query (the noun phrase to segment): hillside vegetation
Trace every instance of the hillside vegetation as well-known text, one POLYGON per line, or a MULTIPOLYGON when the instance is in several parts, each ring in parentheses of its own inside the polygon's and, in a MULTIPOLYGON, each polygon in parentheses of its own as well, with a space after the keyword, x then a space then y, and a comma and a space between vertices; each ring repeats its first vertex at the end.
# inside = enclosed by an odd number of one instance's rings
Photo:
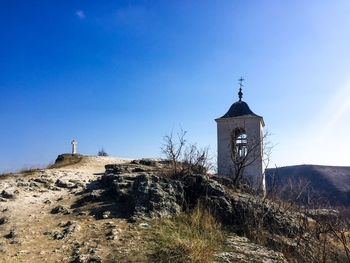
POLYGON ((267 169, 266 176, 268 187, 270 187, 275 183, 274 187, 278 187, 280 191, 280 197, 285 199, 289 197, 287 192, 295 190, 299 186, 305 186, 305 194, 295 201, 312 205, 316 205, 349 206, 350 204, 350 167, 327 166, 313 165, 298 165, 296 166, 290 166, 271 169, 267 169))
MULTIPOLYGON (((303 210, 298 206, 278 200, 274 197, 265 198, 246 186, 232 187, 232 179, 202 174, 186 173, 181 168, 181 174, 174 175, 171 161, 159 159, 148 159, 132 160, 101 156, 95 157, 82 156, 80 161, 57 168, 38 170, 26 176, 12 175, 0 180, 0 262, 205 262, 347 262, 347 243, 341 242, 343 237, 348 238, 336 211, 334 213, 303 210)), ((195 165, 191 170, 204 171, 195 165)))

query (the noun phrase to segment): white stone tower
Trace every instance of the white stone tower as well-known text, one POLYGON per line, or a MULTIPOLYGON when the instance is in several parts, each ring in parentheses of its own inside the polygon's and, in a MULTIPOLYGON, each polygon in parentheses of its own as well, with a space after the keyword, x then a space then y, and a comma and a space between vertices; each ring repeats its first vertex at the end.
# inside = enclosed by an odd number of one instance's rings
POLYGON ((238 176, 242 176, 242 181, 250 184, 255 188, 265 192, 265 172, 263 150, 263 132, 264 122, 262 117, 253 113, 246 102, 242 101, 242 84, 243 78, 240 78, 239 101, 235 102, 230 108, 227 113, 220 118, 216 119, 217 125, 218 160, 218 175, 223 175, 235 178, 238 176))

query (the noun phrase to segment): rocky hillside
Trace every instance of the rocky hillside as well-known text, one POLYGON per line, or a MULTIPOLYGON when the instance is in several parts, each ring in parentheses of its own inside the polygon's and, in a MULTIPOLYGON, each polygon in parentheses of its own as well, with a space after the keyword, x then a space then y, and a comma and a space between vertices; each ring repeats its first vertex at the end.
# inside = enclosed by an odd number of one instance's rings
POLYGON ((63 167, 65 168, 39 170, 31 174, 15 174, 0 181, 0 262, 69 262, 76 256, 86 253, 93 255, 98 249, 103 240, 96 242, 95 237, 110 231, 112 227, 119 229, 129 226, 124 220, 117 221, 118 228, 114 222, 95 220, 88 210, 82 210, 72 209, 74 204, 79 197, 79 193, 93 186, 94 182, 104 171, 104 165, 111 163, 125 163, 127 159, 104 157, 85 157, 79 164, 63 167))
MULTIPOLYGON (((263 198, 248 188, 232 189, 230 180, 226 178, 218 178, 205 175, 188 175, 173 179, 163 173, 168 165, 167 161, 155 159, 130 160, 110 157, 95 157, 79 156, 80 160, 69 160, 69 155, 58 158, 55 168, 35 171, 31 173, 10 175, 0 181, 0 262, 191 262, 315 262, 319 255, 317 239, 307 231, 306 224, 314 221, 303 214, 284 209, 282 205, 263 198), (200 203, 202 208, 187 218, 191 219, 187 235, 184 239, 184 215, 195 209, 200 203), (208 223, 209 214, 201 213, 202 209, 211 212, 215 218, 208 223), (207 253, 206 261, 197 259, 207 253), (211 236, 205 236, 217 224, 211 236), (160 235, 162 228, 168 236, 160 235), (216 234, 224 237, 219 239, 216 234), (205 238, 199 239, 203 234, 205 238)), ((328 248, 339 260, 344 255, 335 248, 328 248)), ((331 256, 328 262, 335 262, 331 256)))
POLYGON ((309 184, 308 190, 315 196, 322 197, 324 203, 329 203, 332 205, 343 205, 350 206, 350 167, 331 166, 309 165, 298 165, 296 166, 283 167, 276 169, 267 169, 267 180, 268 186, 271 186, 273 175, 276 175, 276 185, 279 187, 286 187, 290 182, 297 184, 300 182, 309 184))

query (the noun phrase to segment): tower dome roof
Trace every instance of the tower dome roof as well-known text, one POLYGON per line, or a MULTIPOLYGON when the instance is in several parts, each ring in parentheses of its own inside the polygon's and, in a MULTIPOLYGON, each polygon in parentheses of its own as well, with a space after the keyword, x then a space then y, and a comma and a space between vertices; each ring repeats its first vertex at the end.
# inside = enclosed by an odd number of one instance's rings
POLYGON ((233 104, 232 105, 225 115, 224 115, 220 118, 224 118, 237 117, 244 116, 248 117, 250 116, 260 117, 262 116, 257 115, 251 111, 247 103, 243 101, 239 100, 241 101, 238 101, 233 104))
POLYGON ((238 94, 239 100, 231 105, 230 109, 220 118, 216 119, 216 121, 223 119, 237 117, 256 117, 260 118, 262 124, 264 127, 264 122, 262 117, 258 115, 257 115, 251 111, 247 103, 243 101, 242 100, 243 95, 242 90, 243 84, 241 83, 245 80, 241 77, 239 80, 239 84, 240 86, 238 94))

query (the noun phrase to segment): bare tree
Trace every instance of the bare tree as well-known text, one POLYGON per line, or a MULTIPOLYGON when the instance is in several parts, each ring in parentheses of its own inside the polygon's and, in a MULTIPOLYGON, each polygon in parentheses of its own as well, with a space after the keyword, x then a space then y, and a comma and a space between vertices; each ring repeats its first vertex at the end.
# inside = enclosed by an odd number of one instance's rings
POLYGON ((164 136, 163 140, 163 144, 161 148, 162 153, 170 160, 171 164, 172 174, 174 175, 199 174, 204 174, 208 171, 212 169, 212 165, 210 161, 209 152, 209 147, 200 148, 195 144, 188 143, 185 138, 187 132, 182 129, 178 132, 176 137, 172 134, 164 136))
MULTIPOLYGON (((271 135, 269 132, 265 132, 262 138, 256 137, 246 137, 243 127, 242 129, 237 129, 232 133, 230 149, 231 149, 231 158, 232 164, 231 171, 233 182, 236 188, 244 180, 249 183, 249 178, 244 178, 244 172, 245 168, 251 165, 255 162, 261 158, 264 164, 265 169, 269 166, 270 160, 271 155, 273 147, 272 143, 267 140, 271 135)), ((261 173, 261 177, 265 176, 261 173)), ((261 185, 258 186, 261 188, 261 185)))
POLYGON ((164 136, 163 140, 163 144, 161 148, 162 153, 171 161, 173 169, 173 173, 176 174, 178 173, 178 164, 180 160, 180 158, 183 152, 183 148, 185 147, 186 139, 185 141, 185 136, 187 132, 182 129, 177 134, 178 143, 177 141, 176 143, 172 132, 168 135, 164 136))
POLYGON ((210 162, 209 151, 209 147, 200 148, 196 145, 194 144, 191 144, 187 145, 186 149, 183 154, 182 163, 182 167, 183 173, 189 174, 191 173, 200 174, 204 174, 211 170, 212 168, 212 163, 210 162))

